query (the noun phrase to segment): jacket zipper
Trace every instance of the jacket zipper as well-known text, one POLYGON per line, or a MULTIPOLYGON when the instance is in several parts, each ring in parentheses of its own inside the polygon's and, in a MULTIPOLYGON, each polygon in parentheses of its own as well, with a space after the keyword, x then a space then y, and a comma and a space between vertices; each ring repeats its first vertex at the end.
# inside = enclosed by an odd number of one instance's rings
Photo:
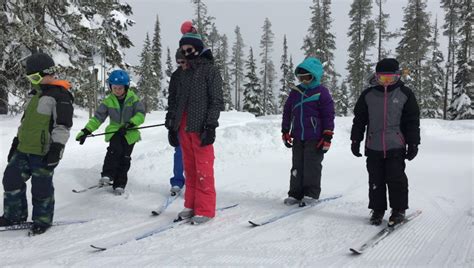
POLYGON ((386 158, 386 144, 385 137, 387 125, 387 108, 388 110, 387 103, 387 86, 384 86, 384 113, 382 138, 383 150, 384 158, 386 158))
POLYGON ((45 150, 45 145, 46 141, 45 132, 46 131, 42 130, 41 135, 41 152, 43 153, 45 150))
POLYGON ((304 138, 304 132, 303 117, 303 105, 304 97, 305 96, 301 95, 301 103, 302 101, 301 107, 300 122, 302 131, 301 134, 301 139, 303 142, 304 138))

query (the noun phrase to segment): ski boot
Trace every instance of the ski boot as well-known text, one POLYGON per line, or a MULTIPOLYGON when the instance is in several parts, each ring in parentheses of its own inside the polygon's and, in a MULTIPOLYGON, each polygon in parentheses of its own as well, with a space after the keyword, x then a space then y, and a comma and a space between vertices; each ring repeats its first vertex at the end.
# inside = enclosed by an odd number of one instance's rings
POLYGON ((211 220, 212 218, 204 216, 196 215, 191 219, 191 224, 196 225, 203 224, 211 220))
POLYGON ((394 226, 401 223, 405 220, 405 210, 401 209, 392 209, 392 211, 391 215, 389 219, 388 225, 389 227, 394 226))
POLYGON ((299 205, 301 207, 307 206, 311 206, 318 202, 318 199, 308 196, 304 196, 299 205))
POLYGON ((175 195, 179 194, 179 192, 183 189, 178 186, 172 186, 170 190, 171 196, 175 196, 175 195))
POLYGON ((284 204, 288 206, 293 206, 291 205, 299 204, 300 200, 298 200, 295 198, 291 196, 288 197, 284 199, 284 204))
POLYGON ((189 208, 184 208, 180 213, 179 211, 177 218, 176 217, 175 221, 179 221, 190 218, 194 216, 194 210, 189 208))
POLYGON ((113 180, 110 177, 106 176, 102 176, 99 180, 99 185, 102 186, 112 185, 113 184, 113 180))
POLYGON ((370 220, 369 220, 371 225, 373 225, 377 226, 381 224, 382 223, 385 212, 385 210, 374 210, 376 209, 372 210, 370 220))
POLYGON ((34 223, 30 230, 28 235, 30 236, 34 236, 37 235, 42 234, 48 230, 51 226, 45 225, 41 225, 34 223))
POLYGON ((124 188, 120 187, 115 187, 113 191, 115 195, 119 196, 123 194, 124 194, 124 188))

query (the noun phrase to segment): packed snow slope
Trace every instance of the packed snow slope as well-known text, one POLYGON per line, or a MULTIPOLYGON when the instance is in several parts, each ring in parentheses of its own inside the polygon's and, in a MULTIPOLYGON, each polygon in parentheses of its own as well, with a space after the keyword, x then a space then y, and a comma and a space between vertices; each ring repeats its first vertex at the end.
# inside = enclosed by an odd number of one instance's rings
MULTIPOLYGON (((220 125, 217 131, 215 171, 218 207, 238 203, 238 207, 220 212, 214 220, 202 226, 184 225, 142 240, 115 247, 103 252, 95 252, 89 245, 104 245, 137 235, 149 230, 169 223, 183 207, 182 197, 171 205, 166 212, 158 217, 150 217, 150 211, 158 208, 169 194, 169 179, 172 174, 173 148, 168 145, 166 128, 160 127, 142 130, 142 141, 135 146, 126 194, 122 196, 114 196, 109 189, 100 189, 78 194, 70 191, 94 185, 98 181, 107 146, 102 137, 88 138, 82 147, 73 139, 87 121, 87 112, 76 109, 73 129, 64 156, 54 175, 56 201, 55 220, 93 219, 88 223, 54 227, 41 236, 27 237, 27 231, 1 232, 0 266, 79 266, 83 267, 150 266, 222 265, 257 266, 309 266, 313 267, 370 266, 423 266, 474 267, 473 226, 473 142, 474 121, 421 120, 422 143, 417 158, 407 164, 410 189, 410 211, 421 209, 423 214, 383 241, 373 249, 359 256, 352 256, 348 248, 358 246, 382 228, 368 225, 368 182, 364 158, 354 158, 350 151, 351 118, 337 118, 333 143, 323 162, 322 198, 342 193, 342 197, 265 226, 252 228, 247 220, 257 220, 288 209, 281 203, 287 194, 292 152, 282 144, 280 137, 280 116, 257 118, 247 113, 227 112, 221 114, 220 125)), ((1 116, 0 170, 5 170, 7 154, 21 117, 1 116)), ((155 112, 147 116, 145 125, 163 123, 165 112, 155 112)), ((95 133, 103 131, 105 125, 95 133)))

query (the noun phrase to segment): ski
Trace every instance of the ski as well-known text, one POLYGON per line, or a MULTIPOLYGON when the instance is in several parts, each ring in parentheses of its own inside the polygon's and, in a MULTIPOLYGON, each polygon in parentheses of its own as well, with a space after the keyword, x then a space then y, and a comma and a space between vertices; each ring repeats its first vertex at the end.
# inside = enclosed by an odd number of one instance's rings
MULTIPOLYGON (((172 222, 145 232, 130 239, 128 239, 115 243, 105 246, 89 245, 93 248, 99 251, 104 251, 111 248, 125 244, 132 241, 138 241, 151 236, 161 233, 174 228, 181 225, 192 222, 191 221, 191 217, 186 219, 176 219, 172 221, 172 222)), ((217 208, 216 211, 222 211, 228 209, 233 208, 238 206, 238 204, 233 204, 233 205, 217 208)))
POLYGON ((73 189, 72 192, 77 193, 81 193, 89 191, 89 190, 102 188, 107 186, 111 186, 111 184, 97 184, 80 190, 73 189))
POLYGON ((401 227, 421 214, 423 212, 420 210, 418 210, 408 215, 407 215, 404 221, 398 224, 391 226, 387 226, 385 227, 359 247, 355 248, 350 248, 350 251, 355 254, 359 255, 363 253, 367 250, 373 247, 389 235, 401 227))
POLYGON ((288 210, 261 221, 250 220, 249 223, 250 223, 252 227, 256 227, 268 224, 276 221, 289 216, 300 212, 308 209, 325 202, 336 199, 341 197, 343 195, 336 195, 334 196, 321 199, 311 205, 309 205, 301 207, 292 208, 288 210))
POLYGON ((163 203, 161 207, 156 210, 154 210, 151 212, 152 216, 158 216, 164 212, 180 195, 182 191, 182 190, 180 191, 174 195, 172 195, 168 196, 164 203, 163 203))
MULTIPOLYGON (((20 223, 8 226, 4 226, 0 227, 0 232, 7 231, 22 230, 29 229, 33 226, 33 222, 23 222, 21 223, 20 223)), ((88 222, 90 220, 70 220, 68 221, 59 221, 53 222, 52 226, 57 226, 75 224, 79 224, 88 222)))

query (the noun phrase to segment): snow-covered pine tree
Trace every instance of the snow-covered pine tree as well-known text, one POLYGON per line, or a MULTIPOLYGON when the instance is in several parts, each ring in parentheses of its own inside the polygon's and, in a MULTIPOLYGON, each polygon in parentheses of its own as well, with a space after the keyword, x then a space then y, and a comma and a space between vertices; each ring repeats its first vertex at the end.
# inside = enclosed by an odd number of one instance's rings
POLYGON ((268 18, 265 18, 263 28, 262 26, 263 33, 261 37, 260 46, 261 50, 260 54, 261 58, 261 64, 262 66, 260 72, 263 89, 263 97, 262 95, 264 105, 263 110, 264 115, 274 113, 275 111, 273 95, 273 83, 275 76, 275 70, 271 54, 273 50, 274 35, 271 29, 272 24, 268 18))
POLYGON ((349 14, 351 23, 347 34, 350 39, 349 54, 349 58, 346 69, 348 70, 347 82, 351 93, 351 103, 354 103, 362 92, 365 83, 365 79, 370 72, 371 66, 369 55, 369 51, 375 44, 376 35, 374 22, 371 18, 372 0, 353 0, 349 14))
POLYGON ((426 118, 440 118, 442 115, 442 104, 444 80, 444 70, 441 64, 445 61, 442 53, 439 49, 439 32, 437 18, 433 27, 433 33, 431 43, 430 41, 431 57, 427 61, 423 69, 424 73, 422 76, 423 78, 423 84, 422 88, 424 89, 417 94, 417 99, 420 106, 421 117, 426 118))
MULTIPOLYGON (((167 104, 167 99, 169 95, 169 91, 168 89, 172 74, 174 70, 173 63, 171 56, 171 53, 169 47, 167 47, 166 65, 165 76, 166 74, 165 80, 166 78, 166 86, 164 87, 162 92, 163 98, 165 98, 167 104)), ((167 106, 166 104, 166 108, 167 110, 167 106)))
POLYGON ((288 72, 286 80, 289 86, 290 85, 294 85, 295 83, 294 67, 292 55, 290 55, 288 67, 289 72, 288 72))
POLYGON ((232 56, 230 64, 231 82, 232 86, 234 90, 234 106, 237 111, 240 111, 241 109, 240 101, 242 89, 242 83, 244 75, 243 71, 244 65, 244 59, 243 61, 244 54, 243 50, 244 48, 244 44, 242 36, 240 32, 240 27, 236 25, 235 32, 234 30, 236 36, 235 41, 232 48, 232 56))
MULTIPOLYGON (((74 87, 76 104, 93 107, 97 106, 97 99, 89 100, 90 92, 96 93, 97 89, 91 78, 94 67, 102 64, 124 67, 123 54, 119 49, 131 47, 132 43, 124 32, 135 23, 126 17, 132 13, 130 5, 114 1, 15 1, 11 0, 2 2, 1 7, 6 19, 2 24, 4 36, 0 43, 7 41, 6 46, 2 48, 3 54, 0 60, 0 85, 18 100, 9 107, 11 112, 16 112, 20 111, 26 93, 30 85, 24 77, 24 69, 20 61, 35 52, 40 51, 52 55, 59 67, 58 75, 71 81, 74 87)), ((105 82, 105 73, 100 79, 105 82)))
POLYGON ((283 53, 280 60, 281 64, 280 68, 282 77, 280 80, 280 87, 281 85, 279 92, 277 110, 278 108, 277 113, 281 113, 283 109, 285 103, 288 97, 290 90, 288 84, 287 78, 289 73, 292 73, 292 70, 289 69, 288 62, 289 61, 288 56, 288 50, 286 34, 284 35, 283 44, 283 53))
POLYGON ((350 93, 347 86, 347 82, 343 81, 340 87, 335 87, 332 91, 331 93, 334 100, 335 107, 335 111, 337 116, 346 116, 349 114, 350 110, 350 103, 349 101, 350 93))
POLYGON ((198 33, 202 35, 202 40, 206 46, 208 43, 209 37, 212 30, 213 22, 215 18, 211 16, 208 15, 208 12, 206 4, 201 0, 192 0, 190 1, 194 4, 195 10, 195 19, 192 20, 194 26, 195 25, 196 25, 198 33))
POLYGON ((161 56, 162 58, 162 52, 161 35, 160 24, 158 15, 157 14, 156 19, 154 31, 154 34, 151 47, 152 55, 152 65, 150 66, 154 72, 153 81, 154 89, 156 92, 157 99, 156 102, 156 107, 153 107, 153 110, 158 110, 162 111, 165 110, 166 102, 164 99, 162 92, 162 87, 161 82, 163 78, 161 56))
POLYGON ((457 70, 454 82, 455 82, 455 90, 449 110, 449 112, 451 119, 474 119, 474 108, 472 103, 474 91, 474 44, 473 29, 474 23, 473 4, 471 0, 462 0, 460 7, 461 14, 460 19, 460 26, 458 30, 459 42, 459 46, 457 52, 457 70))
POLYGON ((448 56, 446 62, 445 82, 444 89, 443 112, 443 119, 448 119, 447 111, 448 107, 449 97, 453 95, 454 91, 455 62, 455 58, 457 43, 457 30, 459 26, 460 6, 460 0, 441 0, 441 6, 445 11, 445 22, 443 26, 444 31, 443 34, 448 37, 448 56))
POLYGON ((324 66, 325 75, 322 78, 322 84, 336 84, 338 75, 335 70, 334 63, 334 50, 336 49, 335 40, 335 36, 331 31, 332 18, 331 17, 331 0, 313 0, 313 6, 310 7, 312 13, 311 22, 307 35, 305 36, 302 48, 305 52, 306 57, 310 56, 318 58, 324 66))
POLYGON ((158 98, 157 97, 157 93, 154 82, 156 78, 156 76, 153 68, 150 67, 153 61, 153 54, 148 33, 147 32, 144 44, 143 49, 140 56, 140 66, 137 73, 139 74, 140 78, 138 82, 138 86, 137 91, 140 97, 145 108, 145 112, 147 113, 151 111, 156 107, 158 98))
POLYGON ((245 76, 246 78, 246 82, 244 85, 244 90, 243 111, 249 112, 257 116, 264 115, 263 94, 261 86, 258 78, 256 73, 256 69, 257 69, 255 60, 253 54, 253 50, 250 46, 249 56, 247 61, 245 65, 247 72, 245 76))
POLYGON ((396 50, 400 64, 402 69, 409 71, 410 75, 406 82, 406 84, 416 92, 420 92, 424 90, 429 90, 422 87, 422 74, 430 44, 431 30, 428 26, 430 23, 430 16, 426 9, 427 7, 426 0, 414 0, 408 2, 407 6, 404 9, 404 16, 403 20, 404 24, 401 30, 402 39, 400 41, 396 50))
POLYGON ((234 108, 232 101, 230 81, 231 81, 230 77, 229 68, 229 61, 228 57, 229 57, 228 41, 227 37, 224 33, 220 38, 218 50, 218 56, 219 62, 218 66, 222 76, 223 84, 223 92, 224 106, 226 111, 230 110, 234 108))
POLYGON ((383 4, 387 2, 387 0, 375 0, 375 2, 378 7, 378 12, 377 17, 375 20, 375 27, 377 31, 378 39, 378 58, 377 62, 384 58, 388 57, 390 53, 383 44, 384 41, 388 42, 391 38, 395 36, 395 35, 387 31, 387 22, 390 16, 388 13, 384 13, 383 10, 383 4))

